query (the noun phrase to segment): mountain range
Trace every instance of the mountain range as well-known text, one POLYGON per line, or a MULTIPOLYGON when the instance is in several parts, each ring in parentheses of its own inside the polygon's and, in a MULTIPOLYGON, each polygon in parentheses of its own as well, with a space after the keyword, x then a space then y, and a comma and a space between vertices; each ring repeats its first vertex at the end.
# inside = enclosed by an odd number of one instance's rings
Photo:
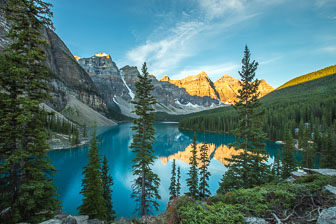
MULTIPOLYGON (((139 72, 137 67, 127 65, 119 69, 110 55, 105 53, 98 53, 91 57, 87 58, 82 58, 74 56, 57 34, 51 30, 43 28, 40 33, 47 42, 49 47, 45 47, 46 57, 45 63, 51 71, 50 86, 52 98, 48 101, 44 103, 53 110, 78 123, 92 125, 95 121, 98 126, 115 124, 114 120, 126 119, 124 117, 135 117, 132 112, 134 108, 130 101, 134 98, 135 90, 135 85, 139 72)), ((213 83, 205 72, 198 73, 200 74, 190 76, 180 80, 172 80, 166 75, 159 81, 154 75, 150 75, 155 89, 152 93, 158 102, 154 109, 158 112, 162 112, 173 115, 180 115, 221 107, 234 102, 237 93, 239 88, 239 80, 226 75, 213 83)), ((4 11, 0 12, 0 55, 11 41, 6 37, 11 24, 6 20, 4 11)), ((262 81, 261 95, 265 95, 274 89, 264 81, 262 81)))

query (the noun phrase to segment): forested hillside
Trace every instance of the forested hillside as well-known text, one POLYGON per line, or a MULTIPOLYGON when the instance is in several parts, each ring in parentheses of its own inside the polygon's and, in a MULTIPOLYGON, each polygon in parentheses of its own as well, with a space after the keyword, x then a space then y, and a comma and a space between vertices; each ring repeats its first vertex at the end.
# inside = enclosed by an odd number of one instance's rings
POLYGON ((333 65, 314 72, 309 73, 295 78, 289 81, 277 88, 277 90, 291 86, 306 82, 320 78, 330 75, 335 74, 336 72, 336 65, 333 65))
MULTIPOLYGON (((335 119, 336 109, 336 75, 334 74, 307 82, 274 91, 261 99, 262 105, 262 110, 264 111, 263 128, 269 139, 275 140, 282 139, 283 135, 283 130, 288 127, 294 132, 294 130, 305 123, 314 124, 309 126, 312 130, 317 128, 322 132, 332 127, 336 127, 335 119)), ((237 126, 238 117, 233 107, 227 107, 195 114, 191 117, 182 119, 179 123, 179 127, 183 129, 190 129, 203 131, 231 133, 237 126)))

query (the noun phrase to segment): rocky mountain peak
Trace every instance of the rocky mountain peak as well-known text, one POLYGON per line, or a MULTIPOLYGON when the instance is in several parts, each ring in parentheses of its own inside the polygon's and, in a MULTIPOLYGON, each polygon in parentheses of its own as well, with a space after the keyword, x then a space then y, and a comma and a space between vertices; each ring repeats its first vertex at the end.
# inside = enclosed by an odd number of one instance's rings
POLYGON ((74 57, 76 60, 77 61, 81 58, 77 56, 74 56, 74 57))
POLYGON ((78 62, 90 76, 98 75, 111 76, 119 76, 119 71, 115 63, 109 55, 105 53, 98 53, 93 56, 88 58, 80 58, 77 60, 78 62))
POLYGON ((96 53, 95 56, 97 57, 101 57, 110 58, 110 55, 102 52, 98 53, 96 53))
POLYGON ((168 76, 168 75, 164 75, 161 79, 160 81, 168 81, 169 83, 170 79, 168 76))

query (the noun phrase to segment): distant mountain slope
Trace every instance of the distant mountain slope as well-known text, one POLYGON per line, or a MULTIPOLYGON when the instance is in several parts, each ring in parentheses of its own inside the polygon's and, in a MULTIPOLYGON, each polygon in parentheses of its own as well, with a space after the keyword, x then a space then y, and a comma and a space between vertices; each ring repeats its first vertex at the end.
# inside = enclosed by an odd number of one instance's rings
MULTIPOLYGON (((174 80, 170 79, 166 74, 160 81, 168 82, 180 88, 184 88, 190 95, 203 97, 205 96, 220 100, 224 103, 233 104, 237 98, 238 90, 240 89, 239 80, 234 78, 227 74, 225 74, 219 79, 215 82, 212 82, 211 80, 205 72, 202 72, 196 75, 192 75, 182 79, 178 80, 174 80)), ((268 84, 265 80, 261 80, 261 83, 259 87, 260 97, 266 95, 274 90, 274 88, 268 84)))
MULTIPOLYGON (((300 122, 304 122, 311 123, 321 128, 325 129, 333 125, 336 121, 336 73, 306 82, 273 91, 261 99, 262 105, 262 109, 265 111, 263 120, 264 130, 270 139, 277 140, 281 139, 284 128, 288 128, 292 130, 298 127, 300 122)), ((227 107, 223 108, 219 108, 202 112, 191 114, 187 117, 182 117, 179 123, 179 127, 183 129, 202 130, 213 132, 222 132, 231 133, 237 126, 238 116, 233 107, 227 107)))
POLYGON ((277 88, 277 90, 302 83, 320 78, 330 75, 336 74, 336 65, 333 65, 314 72, 303 75, 295 78, 289 81, 277 88))

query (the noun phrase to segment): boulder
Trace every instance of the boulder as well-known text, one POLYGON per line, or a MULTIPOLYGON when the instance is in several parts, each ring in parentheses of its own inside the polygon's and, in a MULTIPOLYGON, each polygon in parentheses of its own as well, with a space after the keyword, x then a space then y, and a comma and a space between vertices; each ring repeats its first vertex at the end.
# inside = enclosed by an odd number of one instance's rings
POLYGON ((296 178, 303 177, 308 175, 306 172, 302 171, 297 170, 299 171, 294 171, 290 173, 292 177, 296 179, 296 178))
POLYGON ((327 185, 323 188, 324 190, 329 192, 335 196, 336 196, 336 187, 329 185, 327 185))
POLYGON ((336 169, 316 169, 304 168, 304 172, 305 171, 309 173, 316 173, 326 176, 336 176, 336 169))
POLYGON ((318 219, 317 224, 335 224, 336 222, 336 207, 331 207, 327 209, 323 209, 318 219))
POLYGON ((268 223, 265 219, 256 217, 248 217, 244 218, 244 220, 245 224, 268 224, 268 223))

